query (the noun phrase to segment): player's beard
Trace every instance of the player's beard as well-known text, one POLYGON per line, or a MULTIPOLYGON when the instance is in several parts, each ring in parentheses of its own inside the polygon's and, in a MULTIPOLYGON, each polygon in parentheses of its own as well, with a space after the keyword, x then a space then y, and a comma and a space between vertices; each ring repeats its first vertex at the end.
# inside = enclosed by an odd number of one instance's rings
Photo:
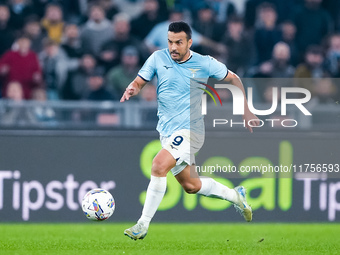
POLYGON ((171 54, 174 53, 178 54, 179 58, 174 59, 172 55, 171 56, 174 61, 178 62, 182 62, 184 58, 188 53, 189 52, 189 48, 187 48, 186 52, 184 54, 180 54, 180 53, 176 51, 172 51, 171 54))

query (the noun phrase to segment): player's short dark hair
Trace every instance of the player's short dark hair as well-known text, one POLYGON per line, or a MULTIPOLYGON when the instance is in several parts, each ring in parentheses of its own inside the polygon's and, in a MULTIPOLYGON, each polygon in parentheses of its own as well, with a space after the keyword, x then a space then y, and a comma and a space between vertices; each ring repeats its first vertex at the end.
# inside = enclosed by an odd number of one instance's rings
POLYGON ((187 36, 187 40, 191 39, 192 35, 192 31, 190 27, 187 23, 182 21, 177 21, 179 22, 172 22, 169 26, 168 31, 176 33, 185 32, 187 36))

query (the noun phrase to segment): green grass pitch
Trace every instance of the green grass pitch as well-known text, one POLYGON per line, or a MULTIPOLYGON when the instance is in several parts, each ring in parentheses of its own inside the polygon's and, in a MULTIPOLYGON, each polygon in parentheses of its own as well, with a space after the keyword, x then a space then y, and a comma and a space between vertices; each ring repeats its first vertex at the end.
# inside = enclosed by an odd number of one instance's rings
POLYGON ((42 254, 70 254, 74 255, 81 254, 133 254, 158 255, 169 254, 174 255, 181 254, 185 255, 198 254, 216 255, 221 254, 331 254, 340 254, 340 224, 279 224, 271 223, 261 224, 255 223, 245 224, 221 223, 163 224, 155 223, 151 224, 148 234, 144 240, 134 241, 123 235, 123 230, 133 224, 131 223, 90 222, 86 224, 0 224, 0 254, 9 255, 14 254, 33 255, 42 254))

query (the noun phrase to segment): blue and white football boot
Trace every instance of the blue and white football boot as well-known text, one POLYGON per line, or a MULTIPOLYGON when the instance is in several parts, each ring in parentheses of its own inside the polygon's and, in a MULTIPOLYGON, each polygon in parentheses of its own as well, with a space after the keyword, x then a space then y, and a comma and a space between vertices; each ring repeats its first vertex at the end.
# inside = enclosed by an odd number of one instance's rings
POLYGON ((129 237, 134 240, 140 239, 144 239, 147 234, 148 229, 143 223, 139 222, 137 224, 132 227, 127 229, 124 231, 124 235, 125 235, 129 237))
POLYGON ((234 203, 234 206, 237 211, 242 215, 247 222, 253 221, 252 220, 252 209, 248 204, 246 200, 245 193, 246 195, 246 189, 242 186, 238 186, 234 188, 238 196, 237 203, 234 203))

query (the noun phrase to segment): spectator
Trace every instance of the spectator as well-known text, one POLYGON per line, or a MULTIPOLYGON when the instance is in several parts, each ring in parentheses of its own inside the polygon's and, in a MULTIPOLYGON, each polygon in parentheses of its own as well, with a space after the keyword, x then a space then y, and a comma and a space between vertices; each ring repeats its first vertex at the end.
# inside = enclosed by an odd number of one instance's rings
POLYGON ((335 77, 339 78, 340 76, 340 34, 333 34, 329 39, 329 46, 326 57, 326 64, 332 76, 335 77))
POLYGON ((115 91, 119 95, 123 94, 127 86, 137 75, 140 68, 139 63, 139 56, 138 52, 136 48, 132 46, 128 46, 123 49, 122 53, 121 64, 113 68, 109 71, 107 75, 107 79, 108 85, 112 91, 115 91))
POLYGON ((34 8, 30 5, 28 0, 10 0, 9 3, 11 16, 10 14, 10 26, 16 30, 18 31, 22 29, 26 18, 31 15, 35 14, 34 8))
POLYGON ((100 55, 100 58, 106 69, 107 70, 113 66, 118 65, 121 59, 121 55, 123 48, 130 45, 135 47, 138 51, 140 59, 144 62, 148 55, 148 54, 142 42, 130 34, 130 21, 128 16, 124 12, 116 15, 113 22, 113 27, 115 32, 114 39, 110 40, 103 44, 100 55))
POLYGON ((44 13, 46 9, 47 4, 48 5, 50 1, 46 0, 31 0, 31 1, 33 4, 33 6, 37 15, 41 18, 44 16, 44 13))
POLYGON ((212 8, 216 14, 216 21, 220 23, 226 23, 229 18, 235 15, 236 15, 236 10, 234 4, 229 0, 208 0, 208 1, 212 7, 212 8))
POLYGON ((9 26, 10 13, 9 8, 5 5, 0 5, 0 57, 6 51, 11 48, 12 43, 13 44, 15 37, 13 30, 9 26))
MULTIPOLYGON (((58 0, 58 2, 62 7, 65 19, 68 23, 80 23, 81 21, 81 9, 84 3, 84 1, 82 0, 74 0, 70 1, 58 0)), ((52 0, 55 1, 57 0, 52 0)))
POLYGON ((284 79, 287 78, 291 78, 294 76, 295 68, 289 64, 290 60, 290 50, 288 45, 284 42, 280 42, 275 45, 273 50, 272 59, 264 62, 257 66, 253 67, 249 70, 247 75, 257 79, 252 79, 248 80, 248 85, 252 84, 252 86, 254 89, 254 95, 255 101, 260 101, 267 102, 268 98, 270 98, 272 89, 273 86, 278 87, 285 87, 292 86, 290 79, 284 79), (277 78, 285 78, 283 79, 275 79, 277 78))
POLYGON ((296 67, 299 62, 299 52, 297 47, 296 38, 296 28, 293 22, 290 21, 286 21, 281 24, 282 37, 282 41, 289 45, 290 50, 291 54, 291 64, 296 67))
POLYGON ((109 20, 112 20, 114 16, 118 13, 119 13, 119 11, 115 4, 115 1, 113 0, 99 0, 98 3, 103 9, 104 10, 106 14, 106 18, 109 20))
MULTIPOLYGON (((183 20, 183 13, 181 9, 174 9, 170 14, 168 20, 160 23, 153 28, 147 36, 144 41, 146 45, 149 49, 152 52, 159 49, 163 49, 168 47, 167 36, 168 27, 171 22, 179 21, 183 20)), ((192 38, 193 42, 192 47, 195 47, 200 45, 208 47, 214 50, 219 53, 224 54, 226 53, 226 48, 224 45, 215 42, 199 34, 196 30, 192 29, 192 38)))
POLYGON ((321 40, 331 32, 331 20, 330 16, 321 6, 322 0, 305 0, 305 6, 298 11, 297 10, 294 20, 297 29, 296 38, 298 48, 300 52, 305 52, 305 51, 309 45, 318 45, 323 41, 321 40))
POLYGON ((245 4, 245 11, 244 18, 245 28, 248 30, 252 30, 255 26, 256 21, 257 17, 258 6, 264 2, 264 0, 248 0, 245 4))
POLYGON ((21 83, 17 81, 10 81, 6 89, 5 98, 8 99, 19 102, 20 101, 24 100, 23 88, 21 83))
POLYGON ((314 86, 315 98, 316 99, 318 103, 322 104, 333 103, 336 99, 337 92, 337 88, 330 78, 322 78, 324 79, 319 79, 315 84, 314 86))
POLYGON ((332 18, 333 22, 332 26, 332 30, 339 31, 340 31, 340 1, 336 0, 326 0, 322 2, 322 5, 330 14, 332 18))
POLYGON ((273 4, 278 13, 278 22, 280 23, 284 21, 292 18, 294 10, 299 4, 300 0, 248 0, 245 5, 245 12, 244 16, 245 20, 245 25, 247 29, 251 29, 255 26, 256 16, 256 10, 257 12, 259 6, 265 2, 273 4))
MULTIPOLYGON (((183 14, 181 9, 175 9, 170 12, 169 19, 166 21, 160 23, 153 27, 153 28, 147 36, 146 36, 144 41, 150 52, 154 52, 156 50, 166 48, 168 47, 167 36, 168 27, 171 22, 173 22, 183 20, 183 14)), ((201 36, 193 29, 192 31, 193 43, 198 42, 201 36)), ((193 46, 195 46, 194 43, 193 46)))
POLYGON ((60 6, 55 4, 51 4, 49 5, 48 5, 45 12, 45 16, 43 18, 41 22, 42 26, 47 32, 47 34, 49 38, 57 43, 60 43, 62 38, 63 32, 64 27, 63 14, 62 10, 60 6))
POLYGON ((100 50, 103 44, 109 40, 113 39, 113 32, 110 21, 105 18, 105 13, 102 7, 98 6, 99 5, 95 5, 90 8, 89 16, 89 20, 86 22, 81 31, 81 40, 83 44, 84 53, 85 52, 89 53, 95 56, 99 56, 100 50))
POLYGON ((80 40, 80 35, 78 26, 75 24, 69 24, 65 26, 64 35, 61 46, 69 58, 80 58, 83 54, 84 53, 81 41, 80 40))
POLYGON ((68 72, 74 70, 78 67, 78 59, 69 59, 65 53, 58 44, 54 41, 47 39, 44 43, 44 50, 39 55, 40 61, 43 68, 43 72, 44 78, 46 85, 47 91, 47 95, 48 99, 52 100, 56 100, 60 98, 63 88, 66 82, 68 72))
POLYGON ((97 72, 92 73, 87 80, 88 92, 86 99, 89 100, 97 101, 112 100, 116 99, 113 94, 108 91, 105 86, 105 81, 102 72, 95 71, 97 72))
POLYGON ((272 55, 272 59, 268 61, 262 63, 258 66, 254 68, 253 72, 255 72, 250 76, 257 77, 263 77, 284 78, 290 78, 294 77, 295 72, 295 68, 289 64, 290 62, 290 49, 289 47, 286 43, 282 42, 278 42, 274 47, 272 55))
POLYGON ((254 37, 256 50, 257 54, 257 63, 261 63, 270 59, 271 58, 274 45, 281 40, 282 36, 281 37, 281 32, 276 25, 277 17, 277 13, 274 6, 268 3, 264 3, 259 6, 258 27, 256 28, 254 37))
POLYGON ((311 78, 309 79, 298 79, 297 82, 298 82, 297 86, 309 89, 313 97, 315 93, 313 84, 313 80, 319 79, 321 78, 328 77, 329 73, 325 69, 323 66, 324 60, 323 52, 321 46, 309 46, 305 54, 305 58, 304 62, 299 65, 296 70, 294 77, 297 78, 311 78))
POLYGON ((159 2, 156 0, 145 0, 143 6, 143 10, 141 14, 137 17, 131 21, 131 33, 137 37, 142 40, 147 36, 154 26, 163 21, 164 21, 164 17, 160 15, 159 6, 159 2))
POLYGON ((36 123, 36 119, 30 110, 25 107, 25 105, 21 105, 21 103, 24 99, 24 92, 23 87, 21 83, 17 81, 11 81, 6 88, 6 97, 11 103, 7 109, 3 112, 0 120, 2 125, 23 125, 32 124, 36 123))
POLYGON ((78 100, 86 97, 87 88, 86 86, 87 80, 92 73, 97 72, 101 72, 102 68, 98 66, 96 60, 93 55, 88 54, 84 54, 81 59, 79 67, 75 70, 69 72, 67 80, 63 90, 63 99, 70 100, 78 100))
POLYGON ((307 49, 304 62, 299 65, 296 70, 295 75, 296 78, 321 78, 326 77, 328 76, 327 72, 324 68, 323 66, 324 60, 323 51, 321 47, 312 45, 307 49))
MULTIPOLYGON (((129 16, 134 17, 138 15, 141 11, 143 7, 143 1, 145 0, 139 1, 141 0, 131 0, 133 1, 127 0, 129 1, 123 0, 115 0, 115 2, 120 12, 129 14, 129 16)), ((165 2, 164 0, 161 1, 165 2)))
POLYGON ((33 4, 36 13, 40 18, 43 17, 47 6, 52 3, 57 4, 62 8, 64 17, 67 22, 76 22, 80 21, 81 15, 81 11, 82 7, 86 8, 87 6, 87 1, 79 0, 73 0, 69 1, 61 0, 30 0, 33 4))
POLYGON ((192 27, 198 32, 202 35, 210 39, 215 41, 219 41, 222 39, 223 33, 220 32, 224 30, 225 23, 218 23, 216 20, 216 16, 214 12, 208 4, 205 4, 200 7, 199 8, 197 14, 197 19, 194 20, 193 25, 192 27))
POLYGON ((34 9, 36 14, 41 18, 43 17, 47 6, 52 3, 57 4, 62 7, 64 19, 68 22, 79 22, 81 18, 81 7, 85 5, 85 9, 87 6, 87 1, 79 0, 63 1, 65 0, 29 0, 33 3, 34 9))
POLYGON ((32 99, 36 101, 42 103, 38 105, 34 107, 33 106, 32 112, 35 117, 36 120, 40 122, 47 122, 51 123, 52 120, 54 124, 56 115, 55 111, 50 107, 44 104, 43 103, 47 101, 47 97, 46 90, 42 88, 38 88, 33 91, 32 95, 32 99))
POLYGON ((5 53, 0 60, 0 75, 3 75, 5 78, 5 85, 3 88, 3 92, 7 90, 7 86, 8 82, 14 80, 20 82, 22 85, 24 97, 26 99, 30 99, 32 90, 42 84, 42 78, 41 71, 39 63, 37 56, 34 52, 30 50, 31 42, 29 38, 25 37, 20 37, 16 42, 14 46, 14 50, 10 50, 5 53))
POLYGON ((240 75, 244 74, 249 67, 254 61, 254 45, 251 38, 244 30, 244 24, 242 19, 237 17, 233 17, 228 21, 228 25, 226 34, 224 40, 223 38, 223 42, 227 47, 227 65, 229 69, 239 74, 240 75))
POLYGON ((206 3, 206 1, 204 0, 175 0, 175 4, 171 6, 168 7, 171 8, 183 8, 183 10, 187 10, 191 12, 191 17, 192 15, 195 19, 196 17, 197 11, 200 7, 206 3))
POLYGON ((36 53, 40 53, 43 49, 43 39, 44 39, 46 35, 45 34, 42 30, 40 24, 40 23, 37 17, 31 16, 33 17, 30 17, 26 20, 23 31, 24 35, 31 39, 31 49, 36 53))

